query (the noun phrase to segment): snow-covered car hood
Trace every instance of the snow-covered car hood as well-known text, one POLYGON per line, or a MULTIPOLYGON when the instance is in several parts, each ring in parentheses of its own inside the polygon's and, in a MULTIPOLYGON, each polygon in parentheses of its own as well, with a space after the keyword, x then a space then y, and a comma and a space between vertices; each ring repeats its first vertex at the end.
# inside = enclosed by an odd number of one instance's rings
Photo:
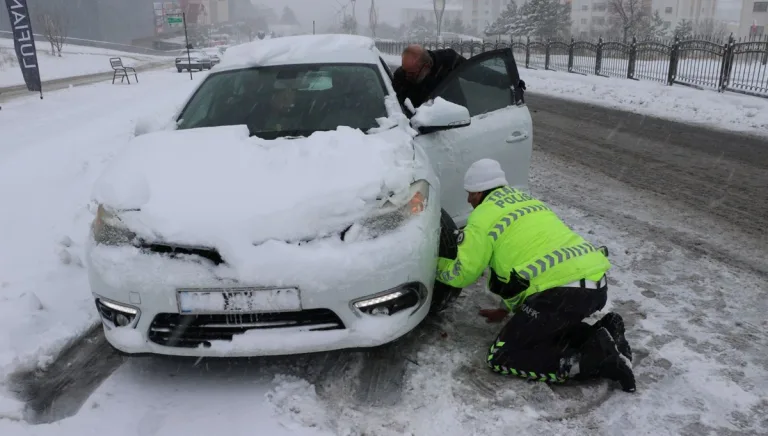
POLYGON ((119 210, 120 217, 133 231, 146 238, 159 239, 175 243, 214 246, 239 242, 257 243, 272 239, 291 241, 315 237, 342 230, 356 220, 374 211, 377 196, 406 190, 414 180, 414 151, 408 134, 365 134, 358 130, 342 127, 335 131, 316 133, 307 138, 266 140, 250 136, 245 125, 156 132, 136 137, 109 165, 96 183, 92 199, 110 208, 119 210))

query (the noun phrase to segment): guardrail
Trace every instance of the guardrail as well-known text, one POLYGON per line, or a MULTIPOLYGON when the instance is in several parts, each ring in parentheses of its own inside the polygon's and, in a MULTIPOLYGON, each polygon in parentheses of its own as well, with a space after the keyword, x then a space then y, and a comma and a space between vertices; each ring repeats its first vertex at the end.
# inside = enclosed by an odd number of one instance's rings
MULTIPOLYGON (((180 51, 178 50, 164 51, 138 46, 102 41, 98 41, 71 37, 66 39, 66 44, 108 49, 118 51, 140 54, 160 56, 173 56, 180 51)), ((45 47, 44 43, 48 43, 44 35, 38 34, 33 34, 38 49, 45 47)), ((14 38, 12 32, 8 31, 0 30, 0 38, 10 39, 14 38)))
POLYGON ((526 68, 560 71, 584 75, 592 74, 607 77, 618 77, 636 80, 652 80, 671 85, 676 84, 689 86, 700 89, 714 89, 720 92, 727 91, 768 98, 768 35, 762 39, 740 40, 729 37, 727 41, 717 41, 706 38, 685 40, 677 39, 670 41, 650 40, 638 41, 634 37, 630 43, 605 41, 600 37, 596 42, 575 40, 565 41, 534 41, 529 38, 520 41, 504 42, 431 41, 397 42, 378 41, 376 45, 381 52, 399 55, 407 44, 418 43, 429 49, 452 48, 464 56, 473 56, 485 51, 512 47, 519 66, 523 64, 526 68))

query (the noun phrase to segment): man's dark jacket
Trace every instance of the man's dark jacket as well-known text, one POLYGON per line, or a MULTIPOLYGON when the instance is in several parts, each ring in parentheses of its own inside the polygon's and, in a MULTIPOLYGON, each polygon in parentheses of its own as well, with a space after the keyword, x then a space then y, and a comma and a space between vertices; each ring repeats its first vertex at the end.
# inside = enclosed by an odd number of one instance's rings
POLYGON ((427 50, 427 52, 434 62, 430 71, 421 83, 415 83, 407 81, 405 72, 400 66, 393 74, 393 87, 402 106, 406 99, 410 99, 414 107, 417 108, 425 102, 429 96, 444 79, 458 66, 467 60, 453 49, 427 50))

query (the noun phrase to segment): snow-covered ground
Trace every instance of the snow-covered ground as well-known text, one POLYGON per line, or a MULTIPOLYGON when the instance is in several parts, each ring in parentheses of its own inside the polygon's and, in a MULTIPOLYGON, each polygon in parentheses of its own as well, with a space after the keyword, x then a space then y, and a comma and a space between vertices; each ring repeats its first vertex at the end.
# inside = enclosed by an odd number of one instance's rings
MULTIPOLYGON (((587 76, 565 72, 520 68, 520 75, 530 93, 542 94, 575 101, 579 101, 661 118, 704 125, 708 127, 768 136, 768 99, 730 93, 718 93, 714 91, 694 89, 680 85, 668 86, 653 81, 639 81, 609 77, 587 76)), ((400 65, 400 56, 385 55, 385 60, 392 65, 400 65)))
MULTIPOLYGON (((248 361, 195 361, 157 358, 131 358, 97 389, 75 416, 50 424, 32 426, 22 421, 21 406, 8 391, 0 392, 0 435, 171 435, 191 433, 326 435, 494 435, 498 434, 603 435, 640 434, 656 435, 763 434, 768 430, 768 377, 764 285, 760 277, 665 241, 656 226, 679 228, 705 224, 663 219, 654 213, 670 206, 617 182, 585 177, 591 172, 534 155, 532 189, 578 231, 610 249, 613 266, 609 307, 626 315, 628 335, 636 353, 637 394, 625 394, 602 382, 589 385, 556 387, 504 378, 489 372, 483 363, 487 346, 499 329, 476 315, 479 308, 497 306, 497 300, 477 287, 468 290, 460 303, 441 320, 430 323, 400 347, 408 359, 402 396, 389 404, 374 406, 357 403, 354 393, 357 375, 366 368, 366 354, 344 353, 248 361), (594 197, 620 211, 617 220, 603 218, 579 207, 594 197), (562 201, 564 185, 573 202, 562 201), (621 224, 631 213, 633 222, 621 224)), ((146 73, 139 87, 114 87, 102 84, 51 92, 43 102, 33 96, 5 103, 0 118, 3 141, 0 149, 0 327, 0 380, 23 366, 44 365, 63 344, 97 321, 82 260, 83 245, 93 213, 89 206, 92 185, 110 159, 138 132, 165 121, 205 73, 196 75, 194 81, 180 80, 174 71, 146 73)), ((685 210, 676 209, 675 214, 686 218, 685 210)), ((531 89, 539 85, 527 76, 531 89)))
MULTIPOLYGON (((155 62, 168 62, 170 67, 172 63, 170 57, 137 54, 106 49, 68 44, 64 46, 61 57, 51 55, 50 45, 47 41, 38 39, 36 45, 39 65, 42 81, 106 72, 112 71, 109 61, 109 57, 121 57, 124 65, 136 67, 155 62)), ((23 84, 24 82, 15 54, 12 39, 0 38, 0 87, 5 87, 23 84)))
MULTIPOLYGON (((82 247, 94 214, 89 208, 92 185, 104 165, 133 135, 137 119, 142 116, 151 121, 169 119, 175 107, 204 75, 196 75, 194 81, 182 80, 173 70, 145 73, 140 86, 123 87, 101 84, 52 92, 42 101, 35 97, 22 98, 5 103, 0 114, 0 128, 4 138, 0 147, 0 202, 5 205, 0 216, 0 295, 0 365, 0 380, 19 365, 47 363, 50 355, 68 339, 84 330, 97 320, 82 261, 82 247)), ((0 401, 0 415, 16 413, 6 407, 0 401)))

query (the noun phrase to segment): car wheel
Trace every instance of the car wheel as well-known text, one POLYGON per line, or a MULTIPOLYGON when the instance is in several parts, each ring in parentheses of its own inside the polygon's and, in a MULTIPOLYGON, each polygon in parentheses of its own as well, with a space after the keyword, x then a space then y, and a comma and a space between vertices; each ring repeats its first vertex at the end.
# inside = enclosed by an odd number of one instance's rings
POLYGON ((178 70, 177 68, 178 73, 182 73, 183 69, 179 68, 178 70))
MULTIPOLYGON (((445 210, 441 210, 441 217, 440 240, 438 253, 440 257, 455 259, 458 253, 458 236, 460 232, 452 218, 445 210)), ((437 281, 435 281, 430 310, 431 314, 437 313, 447 308, 458 298, 461 293, 462 289, 453 287, 437 281)))

